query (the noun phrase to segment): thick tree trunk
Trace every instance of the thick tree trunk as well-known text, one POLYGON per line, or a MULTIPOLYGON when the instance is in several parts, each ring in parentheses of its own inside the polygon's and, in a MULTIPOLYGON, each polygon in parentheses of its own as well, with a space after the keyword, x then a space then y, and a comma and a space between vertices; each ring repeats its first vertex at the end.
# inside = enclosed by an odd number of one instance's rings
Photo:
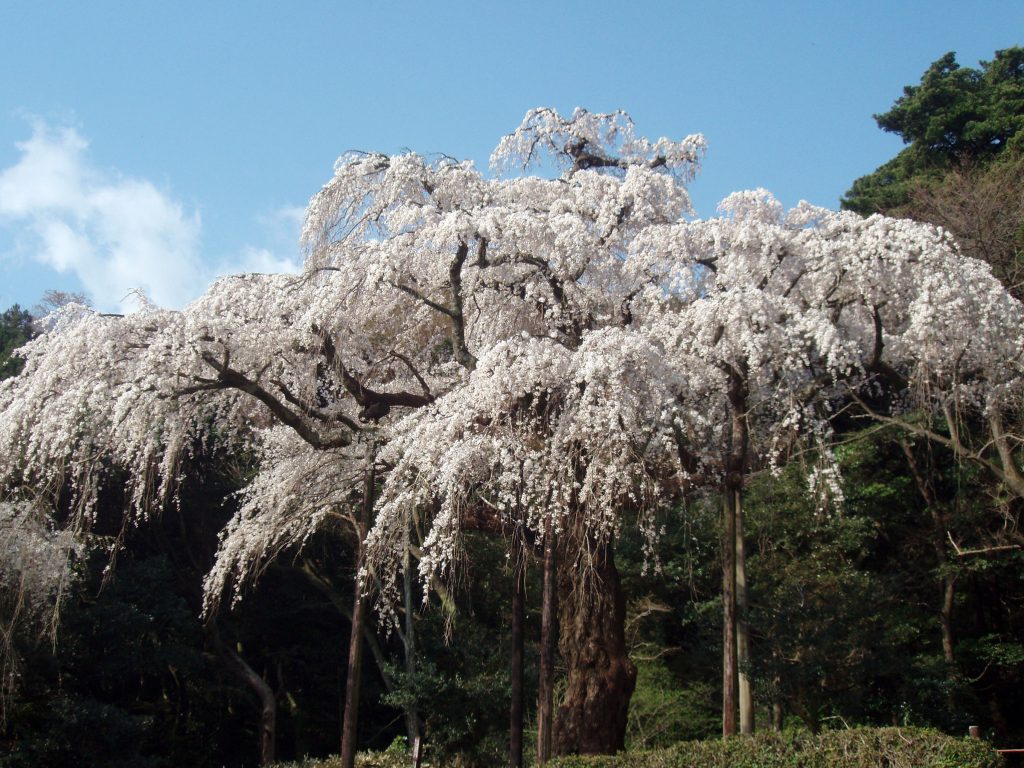
POLYGON ((518 535, 513 538, 514 558, 511 621, 512 649, 511 654, 510 747, 510 765, 514 768, 523 768, 523 735, 524 713, 523 678, 524 643, 524 628, 525 610, 524 606, 525 590, 525 564, 521 556, 521 543, 518 535))
POLYGON ((541 619, 540 662, 538 689, 538 712, 537 763, 543 765, 551 757, 552 751, 554 670, 555 650, 558 633, 556 624, 557 620, 557 546, 556 534, 549 519, 545 526, 541 619))
POLYGON ((772 687, 771 724, 772 730, 778 732, 782 732, 784 721, 784 700, 782 688, 782 678, 779 670, 782 663, 781 654, 778 648, 772 649, 772 663, 775 670, 772 679, 772 687))
POLYGON ((623 749, 629 701, 635 687, 636 669, 627 655, 624 633, 625 603, 618 572, 615 566, 611 543, 596 543, 584 536, 578 536, 571 557, 562 557, 560 565, 560 651, 567 668, 566 692, 556 715, 554 751, 558 754, 612 754, 623 749))
POLYGON ((341 752, 341 768, 353 768, 357 735, 358 710, 359 702, 363 649, 362 635, 365 619, 366 601, 362 593, 361 585, 357 582, 355 592, 352 627, 350 638, 342 729, 341 752))
MULTIPOLYGON (((357 576, 354 594, 342 729, 340 762, 341 768, 354 768, 363 650, 363 637, 366 609, 366 599, 363 593, 361 581, 357 576)), ((363 498, 357 525, 358 543, 357 574, 361 572, 364 564, 365 554, 364 542, 368 530, 374 504, 375 470, 372 456, 365 476, 363 498)))

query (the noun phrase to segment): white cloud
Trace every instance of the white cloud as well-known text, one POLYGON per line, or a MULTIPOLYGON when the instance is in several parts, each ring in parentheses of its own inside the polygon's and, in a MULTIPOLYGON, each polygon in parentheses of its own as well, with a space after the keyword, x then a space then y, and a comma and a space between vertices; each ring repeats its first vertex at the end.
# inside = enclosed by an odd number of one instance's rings
POLYGON ((268 249, 245 246, 239 257, 226 263, 222 273, 231 274, 250 272, 261 273, 297 273, 301 271, 302 267, 301 261, 278 256, 268 249))
MULTIPOLYGON (((0 171, 0 224, 30 235, 25 255, 60 272, 75 274, 100 309, 128 308, 136 304, 130 293, 141 288, 157 306, 180 307, 200 294, 216 275, 236 271, 297 271, 301 266, 297 261, 281 258, 266 249, 243 246, 236 256, 217 263, 204 262, 199 253, 201 222, 198 212, 190 212, 147 180, 130 178, 94 167, 87 155, 88 143, 74 128, 53 128, 38 120, 32 122, 32 137, 16 145, 21 155, 15 164, 0 171)), ((291 224, 297 211, 286 207, 271 216, 291 224)))

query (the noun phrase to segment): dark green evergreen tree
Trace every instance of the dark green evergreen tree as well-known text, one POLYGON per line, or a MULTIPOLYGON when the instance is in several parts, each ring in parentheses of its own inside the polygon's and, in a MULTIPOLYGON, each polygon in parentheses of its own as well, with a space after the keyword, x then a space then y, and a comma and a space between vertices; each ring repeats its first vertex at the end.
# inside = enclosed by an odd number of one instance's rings
POLYGON ((14 304, 0 315, 0 380, 16 375, 22 370, 23 360, 11 354, 35 335, 35 331, 32 316, 28 311, 21 308, 18 304, 14 304))
POLYGON ((993 60, 980 62, 979 68, 961 67, 951 51, 936 61, 923 74, 920 85, 908 85, 889 111, 874 116, 879 127, 900 136, 907 145, 898 155, 871 173, 856 180, 841 200, 842 207, 866 215, 878 212, 889 213, 910 202, 914 188, 939 179, 952 168, 964 162, 986 163, 1006 152, 1024 150, 1024 48, 1014 47, 995 52, 993 60))

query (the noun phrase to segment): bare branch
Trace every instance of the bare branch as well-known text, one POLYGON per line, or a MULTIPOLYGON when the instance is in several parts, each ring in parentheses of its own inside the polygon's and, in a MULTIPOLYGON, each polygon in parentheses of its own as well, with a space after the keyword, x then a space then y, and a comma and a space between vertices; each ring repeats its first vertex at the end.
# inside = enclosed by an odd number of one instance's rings
MULTIPOLYGON (((434 398, 427 388, 426 394, 418 394, 404 391, 393 393, 373 390, 366 386, 349 371, 341 360, 333 341, 329 334, 314 326, 313 331, 319 335, 321 340, 321 350, 327 361, 340 376, 344 387, 352 396, 356 403, 363 407, 363 414, 367 419, 377 420, 384 417, 393 406, 408 407, 421 407, 433 402, 434 398)), ((421 385, 426 385, 417 375, 421 385)))
POLYGON ((1024 483, 1011 473, 1007 473, 1000 465, 988 459, 979 452, 972 451, 961 442, 954 424, 949 422, 951 438, 933 430, 896 417, 884 415, 874 410, 851 389, 850 395, 871 419, 895 426, 911 434, 922 437, 951 449, 957 457, 976 463, 985 468, 1006 485, 1016 495, 1024 499, 1024 483))
POLYGON ((1010 545, 1002 545, 972 549, 965 550, 960 547, 953 538, 951 532, 947 531, 947 536, 955 551, 957 557, 965 557, 977 555, 981 555, 1007 551, 1018 550, 1022 548, 1020 544, 1010 545))
POLYGON ((392 286, 411 296, 431 308, 449 317, 454 317, 454 310, 430 299, 416 289, 404 284, 391 282, 392 286))
POLYGON ((257 382, 249 379, 243 374, 228 367, 229 355, 225 349, 224 360, 218 360, 212 353, 204 352, 202 356, 204 361, 218 372, 220 379, 226 386, 246 392, 264 404, 281 422, 294 430, 302 439, 315 448, 324 449, 343 447, 351 444, 351 438, 348 434, 340 433, 328 438, 323 436, 257 382))

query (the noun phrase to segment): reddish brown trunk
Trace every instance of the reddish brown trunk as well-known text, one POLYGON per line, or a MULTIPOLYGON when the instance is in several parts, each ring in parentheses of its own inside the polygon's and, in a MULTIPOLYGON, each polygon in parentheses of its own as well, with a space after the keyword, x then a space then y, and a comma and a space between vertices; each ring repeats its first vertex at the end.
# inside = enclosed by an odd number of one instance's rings
POLYGON ((726 491, 724 509, 723 552, 723 674, 722 727, 723 738, 737 734, 737 696, 738 692, 735 581, 736 515, 731 491, 726 491))
MULTIPOLYGON (((737 606, 737 586, 746 591, 745 564, 742 571, 742 584, 736 584, 739 567, 737 535, 742 536, 742 494, 747 465, 747 452, 749 437, 746 413, 747 409, 747 369, 745 364, 728 368, 729 380, 728 393, 731 423, 728 449, 725 458, 723 561, 723 738, 737 734, 737 709, 740 697, 739 664, 739 640, 737 606)), ((745 710, 744 719, 751 733, 753 729, 753 713, 751 692, 748 685, 745 690, 745 710)))
MULTIPOLYGON (((363 637, 365 621, 366 603, 360 580, 357 575, 353 605, 342 729, 340 762, 341 768, 354 768, 363 649, 363 637)), ((358 523, 358 543, 357 574, 362 570, 365 556, 364 541, 369 527, 374 501, 375 471, 372 458, 366 474, 363 498, 358 523)))
POLYGON ((352 626, 350 637, 343 718, 340 763, 342 768, 353 768, 355 755, 363 648, 362 636, 365 619, 365 600, 361 592, 361 586, 356 582, 352 626))
MULTIPOLYGON (((405 633, 402 639, 404 648, 405 670, 410 679, 414 679, 416 669, 415 610, 413 592, 413 572, 410 552, 407 548, 403 560, 403 601, 405 617, 405 633)), ((405 712, 406 726, 409 744, 415 744, 422 734, 422 727, 415 702, 411 702, 406 705, 405 712)))
MULTIPOLYGON (((523 768, 523 723, 524 719, 523 674, 524 641, 523 628, 524 621, 525 563, 519 562, 514 565, 511 622, 512 647, 511 662, 510 746, 510 765, 514 768, 523 768)), ((519 542, 514 540, 517 561, 519 558, 519 542)))
POLYGON ((542 765, 552 756, 554 666, 557 637, 557 584, 557 541, 550 519, 545 525, 542 603, 538 705, 538 715, 537 762, 542 765))
POLYGON ((738 697, 740 732, 746 735, 753 734, 755 729, 753 692, 750 674, 750 626, 747 618, 748 608, 748 595, 746 573, 744 533, 744 513, 741 492, 737 492, 735 505, 736 559, 735 595, 737 616, 736 637, 738 685, 738 697))
POLYGON ((597 545, 587 539, 578 545, 581 550, 572 557, 563 557, 560 570, 560 651, 567 668, 566 692, 557 712, 554 751, 558 754, 612 754, 623 749, 629 701, 635 687, 636 669, 627 656, 624 633, 625 602, 610 543, 597 545))

